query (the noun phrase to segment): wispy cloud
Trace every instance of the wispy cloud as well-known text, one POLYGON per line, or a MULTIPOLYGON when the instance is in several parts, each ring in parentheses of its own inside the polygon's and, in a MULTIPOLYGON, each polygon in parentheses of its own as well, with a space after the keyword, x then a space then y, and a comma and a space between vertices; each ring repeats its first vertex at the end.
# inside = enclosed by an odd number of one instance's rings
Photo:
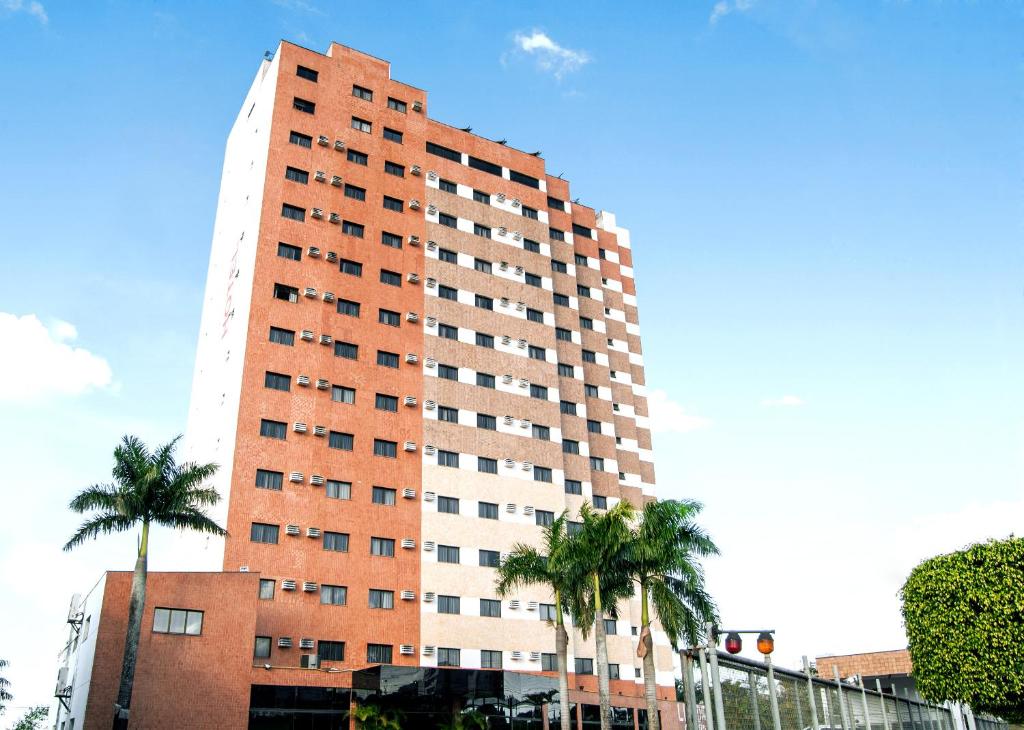
MULTIPOLYGON (((514 36, 514 54, 531 58, 539 70, 552 74, 558 81, 568 74, 578 71, 593 59, 586 51, 566 48, 555 41, 543 31, 534 29, 528 34, 517 32, 514 36)), ((503 56, 502 63, 506 62, 508 56, 503 56)))
POLYGON ((29 0, 29 3, 22 0, 0 0, 0 8, 8 12, 13 13, 24 12, 31 16, 36 18, 40 23, 44 25, 48 24, 48 16, 44 7, 41 3, 36 0, 29 0))
POLYGON ((5 342, 5 355, 0 360, 0 401, 29 401, 39 397, 59 395, 78 395, 95 389, 109 387, 112 382, 112 370, 105 359, 83 348, 73 347, 69 342, 77 338, 77 330, 72 324, 58 320, 48 328, 33 314, 19 317, 13 314, 0 312, 0 341, 5 342))
POLYGON ((652 432, 659 433, 686 433, 706 428, 712 423, 709 419, 688 413, 681 404, 671 399, 666 390, 649 390, 648 397, 649 418, 652 432))
POLYGON ((715 25, 723 18, 728 15, 735 13, 739 14, 748 11, 753 7, 755 0, 720 0, 714 4, 709 19, 710 25, 715 25))
POLYGON ((805 405, 805 401, 800 397, 793 395, 785 395, 780 397, 767 399, 761 401, 761 405, 765 407, 797 407, 805 405))
POLYGON ((304 0, 270 0, 273 4, 283 8, 318 15, 324 15, 324 11, 304 0))

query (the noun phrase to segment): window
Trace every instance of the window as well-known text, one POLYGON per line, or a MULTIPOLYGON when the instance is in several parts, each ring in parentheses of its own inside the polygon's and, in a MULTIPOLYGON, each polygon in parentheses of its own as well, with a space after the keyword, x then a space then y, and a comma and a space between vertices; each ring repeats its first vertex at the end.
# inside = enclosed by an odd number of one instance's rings
POLYGON ((348 387, 336 385, 332 385, 332 391, 331 393, 332 401, 347 404, 354 404, 356 392, 355 389, 348 387))
POLYGON ((310 114, 315 114, 315 103, 298 97, 293 97, 293 109, 310 114))
POLYGON ((261 469, 257 469, 256 473, 255 484, 257 488, 280 491, 283 487, 283 473, 261 469))
POLYGON ((272 642, 271 637, 261 636, 255 636, 254 653, 254 658, 266 658, 270 657, 272 642))
POLYGON ((318 77, 318 71, 309 68, 298 64, 296 71, 297 76, 317 83, 318 77))
POLYGON ((565 241, 565 236, 564 231, 554 228, 549 228, 549 236, 551 240, 558 241, 565 241))
POLYGON ((590 228, 574 223, 572 227, 573 234, 583 236, 588 238, 592 238, 592 231, 590 228))
POLYGON ((442 338, 456 340, 458 339, 458 328, 447 324, 439 323, 438 326, 438 336, 442 338))
POLYGON ((387 140, 401 144, 403 141, 403 133, 400 131, 385 127, 383 129, 383 138, 387 140))
POLYGON ((344 234, 359 238, 364 238, 364 225, 349 221, 343 221, 342 226, 342 231, 344 234))
POLYGON ((282 217, 298 221, 303 222, 305 218, 305 209, 303 208, 288 204, 283 204, 281 213, 282 217))
POLYGON ((250 538, 252 542, 271 544, 278 544, 279 526, 270 524, 260 523, 252 523, 251 526, 250 538))
POLYGON ((458 260, 456 252, 448 249, 440 248, 438 251, 438 257, 440 261, 456 264, 458 260))
POLYGON ((527 271, 524 276, 524 282, 528 285, 536 287, 542 287, 542 279, 540 276, 533 274, 527 271))
POLYGON ((366 197, 366 189, 364 188, 349 184, 345 184, 344 189, 344 196, 359 201, 365 201, 366 197))
POLYGON ((590 466, 591 470, 596 471, 604 471, 604 459, 601 457, 590 456, 590 466))
POLYGON ((551 653, 542 653, 541 659, 542 671, 558 671, 557 654, 551 653))
POLYGON ((574 367, 571 365, 563 363, 558 363, 557 369, 558 371, 558 375, 562 377, 575 377, 574 367))
POLYGON ((477 461, 478 463, 478 472, 492 474, 497 474, 497 460, 492 458, 482 457, 478 457, 477 461))
POLYGON ((439 496, 437 499, 438 512, 442 513, 459 514, 459 499, 450 497, 439 496))
POLYGON ((260 600, 271 600, 274 598, 276 582, 272 579, 260 579, 259 586, 259 592, 258 596, 260 600))
POLYGON ((478 294, 475 295, 474 305, 478 308, 489 310, 493 310, 493 298, 478 294))
POLYGON ((340 264, 340 269, 341 273, 359 277, 362 275, 362 264, 356 261, 345 259, 341 259, 340 264))
POLYGON ((358 98, 368 101, 372 101, 373 95, 372 91, 364 87, 357 85, 353 85, 352 90, 352 95, 358 98))
POLYGON ((567 415, 577 415, 577 404, 572 402, 566 401, 562 400, 564 401, 560 401, 560 413, 567 415))
POLYGON ((295 331, 271 326, 269 332, 269 340, 271 343, 280 344, 288 346, 294 346, 295 331))
POLYGON ((438 364, 438 377, 444 379, 456 381, 458 380, 458 368, 450 365, 438 364))
POLYGON ((438 595, 437 598, 438 613, 445 614, 460 614, 460 596, 438 595))
POLYGON ((457 194, 457 184, 451 181, 443 179, 439 179, 439 190, 445 192, 453 194, 457 194))
POLYGON ((334 352, 335 356, 354 360, 358 359, 358 345, 351 343, 340 341, 336 341, 334 344, 334 352))
POLYGON ((509 174, 512 181, 538 189, 540 184, 538 179, 510 169, 509 174))
POLYGON ((275 283, 273 291, 273 297, 280 300, 294 303, 298 301, 298 290, 296 287, 275 283))
POLYGON ((575 673, 578 675, 593 675, 593 659, 581 658, 575 658, 575 673))
POLYGON ((478 372, 476 375, 476 382, 477 386, 494 389, 496 386, 496 380, 494 375, 486 373, 478 372))
POLYGON ((480 616, 485 617, 501 617, 501 603, 499 600, 487 599, 480 599, 480 616))
POLYGON ((498 504, 494 503, 484 502, 478 502, 478 517, 485 519, 491 519, 495 520, 499 519, 498 512, 498 504))
POLYGON ((437 156, 457 162, 461 162, 462 157, 460 152, 436 144, 428 141, 426 144, 426 152, 437 156))
POLYGON ((439 298, 453 301, 457 301, 458 297, 458 290, 455 288, 443 285, 438 285, 438 294, 439 298))
POLYGON ((603 248, 599 248, 599 259, 604 260, 608 259, 607 258, 607 253, 605 249, 603 248))
POLYGON ((438 450, 437 455, 437 464, 440 466, 459 468, 459 452, 454 452, 442 450, 438 450))
POLYGON ((580 451, 579 441, 568 439, 564 439, 562 443, 562 452, 568 454, 574 454, 578 455, 580 451))
POLYGON ((541 360, 546 360, 546 348, 530 345, 528 348, 528 355, 530 359, 541 360))
POLYGON ((585 396, 590 397, 599 397, 599 390, 597 386, 590 384, 584 384, 585 392, 585 396))
POLYGON ((395 543, 394 539, 378 537, 371 537, 371 555, 375 556, 390 557, 394 557, 394 547, 395 543))
POLYGON ((497 176, 502 176, 502 167, 493 163, 471 156, 469 156, 467 163, 469 167, 487 172, 497 176))
POLYGON ((589 287, 582 285, 578 285, 576 286, 578 296, 586 298, 591 298, 591 290, 589 287))
POLYGON ((552 483, 552 470, 546 467, 534 466, 533 471, 534 481, 552 483))
POLYGON ((539 212, 535 209, 525 206, 521 206, 521 212, 524 217, 535 220, 539 220, 539 212))
MULTIPOLYGON (((502 652, 497 650, 481 650, 481 668, 486 669, 502 669, 502 652)), ((500 602, 497 602, 500 606, 500 602)))
POLYGON ((265 374, 265 387, 269 389, 273 389, 281 391, 290 391, 291 379, 289 375, 281 374, 268 371, 265 374))
POLYGON ((538 242, 528 239, 524 238, 523 242, 523 246, 524 250, 531 252, 537 253, 541 252, 540 244, 538 242))
POLYGON ((382 609, 389 610, 394 608, 394 592, 390 590, 376 589, 369 589, 368 604, 370 608, 382 609))
POLYGON ((325 661, 344 661, 344 653, 345 643, 340 641, 334 641, 318 640, 318 659, 325 661))
POLYGON ((439 217, 438 221, 440 225, 452 228, 457 228, 457 218, 453 216, 443 213, 439 213, 439 217))
POLYGON ((574 262, 576 266, 588 267, 588 260, 586 256, 578 253, 574 255, 574 262))
POLYGON ((325 495, 329 498, 343 500, 351 500, 351 483, 334 480, 327 480, 325 488, 325 495))
POLYGON ((496 417, 492 415, 481 413, 477 413, 477 427, 486 430, 496 430, 496 417))
POLYGON ((358 318, 360 315, 360 303, 351 300, 341 299, 337 299, 337 313, 358 318))
POLYGON ((603 621, 606 635, 617 635, 617 623, 615 619, 611 619, 605 618, 603 621))
POLYGON ((539 526, 550 526, 554 520, 554 513, 550 511, 540 510, 535 510, 535 523, 539 526))
POLYGON ((458 409, 444 406, 438 406, 437 411, 438 421, 458 424, 458 409))
POLYGON ((156 608, 154 612, 153 632, 160 633, 195 635, 200 635, 202 631, 203 615, 202 611, 182 609, 156 608))
POLYGON ((347 161, 364 166, 368 165, 368 155, 364 153, 351 149, 347 150, 347 161))
POLYGON ((372 486, 372 503, 387 506, 394 506, 396 503, 396 489, 378 486, 372 486))
POLYGON ((500 566, 500 551, 480 549, 478 552, 478 563, 480 567, 490 567, 495 568, 500 566))
POLYGON ((551 259, 551 265, 552 271, 559 273, 567 273, 567 267, 565 263, 559 260, 551 259))
POLYGON ((366 133, 372 133, 372 122, 353 116, 350 125, 353 129, 366 133))
POLYGON ((487 261, 478 258, 474 258, 474 269, 480 272, 490 274, 492 273, 492 266, 491 262, 487 261))
POLYGON ((301 260, 301 255, 302 249, 299 247, 281 242, 279 241, 277 253, 278 256, 284 258, 297 261, 301 260))
POLYGON ((398 397, 385 394, 377 393, 375 400, 375 408, 378 410, 397 412, 398 408, 398 397))
POLYGON ((397 458, 397 442, 390 441, 379 439, 374 439, 373 455, 388 458, 397 458))
POLYGON ((556 339, 560 341, 572 341, 571 330, 564 328, 556 327, 556 339))
POLYGON ((532 430, 532 437, 541 440, 550 440, 550 428, 546 426, 536 424, 532 424, 531 428, 532 430))
POLYGON ((347 587, 337 585, 321 584, 320 597, 320 603, 323 605, 346 605, 347 601, 347 587))
POLYGON ((592 501, 594 508, 599 509, 607 509, 607 497, 600 495, 593 495, 592 501))
POLYGON ((289 143, 297 145, 301 147, 308 148, 312 148, 312 137, 295 131, 291 131, 289 137, 289 143))
POLYGON ((461 664, 460 653, 460 649, 456 648, 437 648, 437 667, 459 667, 461 664))
POLYGON ((553 293, 553 301, 555 305, 559 306, 563 306, 567 307, 570 306, 570 301, 568 296, 555 292, 557 293, 553 293))
POLYGON ((478 332, 475 336, 475 341, 477 346, 493 349, 494 347, 494 336, 487 334, 478 332))
POLYGON ((390 310, 380 309, 378 319, 379 323, 394 327, 399 327, 401 318, 399 313, 390 310))
POLYGON ((438 562, 457 564, 460 562, 460 554, 459 547, 455 546, 441 545, 437 545, 437 556, 438 562))
POLYGON ((286 434, 287 424, 283 422, 279 422, 261 418, 260 435, 264 437, 285 440, 286 434))
POLYGON ((385 173, 402 178, 405 178, 405 167, 396 163, 389 161, 385 161, 384 168, 385 173))
POLYGON ((565 494, 582 495, 582 484, 579 480, 565 479, 565 494))
POLYGON ((348 552, 349 548, 349 534, 329 531, 324 531, 322 539, 322 543, 324 551, 343 552, 348 552))
POLYGON ((582 349, 582 358, 583 362, 592 363, 596 363, 596 354, 593 350, 582 349))
POLYGON ((367 644, 367 662, 378 664, 390 664, 392 661, 393 646, 380 644, 367 644))
POLYGON ((543 323, 544 321, 543 312, 539 310, 528 308, 526 311, 528 321, 543 323))
POLYGON ((555 604, 540 603, 539 608, 539 616, 540 620, 553 622, 557 621, 557 617, 555 604))
POLYGON ((546 386, 531 384, 530 387, 530 397, 540 399, 547 400, 548 396, 548 390, 546 386))
POLYGON ((392 286, 401 287, 401 274, 391 271, 382 269, 380 272, 380 282, 392 286))
POLYGON ((565 202, 552 196, 547 196, 547 203, 548 207, 559 210, 565 212, 565 202))
MULTIPOLYGON (((396 99, 392 97, 388 97, 387 104, 388 108, 403 113, 407 113, 407 106, 406 102, 396 99)), ((390 662, 390 659, 387 661, 390 662)))
MULTIPOLYGON (((620 679, 620 665, 611 663, 608 665, 609 675, 609 679, 620 679)), ((625 712, 627 708, 616 708, 617 710, 625 712)), ((633 711, 628 710, 629 714, 631 715, 633 711)), ((627 719, 631 722, 631 716, 627 719)))
POLYGON ((308 184, 309 172, 289 166, 286 169, 286 174, 285 176, 287 180, 296 182, 302 184, 308 184))
POLYGON ((592 330, 594 329, 593 319, 586 317, 581 316, 579 319, 581 329, 592 330))
POLYGON ((354 435, 342 432, 330 431, 328 443, 330 448, 349 451, 353 451, 354 439, 354 435))
POLYGON ((400 213, 404 211, 404 204, 402 200, 385 195, 383 198, 383 208, 400 213))
POLYGON ((399 354, 382 351, 377 351, 377 365, 392 368, 399 368, 399 354))

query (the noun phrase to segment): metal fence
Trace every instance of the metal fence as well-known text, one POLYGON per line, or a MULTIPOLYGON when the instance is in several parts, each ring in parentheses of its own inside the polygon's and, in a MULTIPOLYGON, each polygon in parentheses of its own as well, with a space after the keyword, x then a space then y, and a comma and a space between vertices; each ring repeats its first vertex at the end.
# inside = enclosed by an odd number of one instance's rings
MULTIPOLYGON (((775 694, 781 730, 1007 730, 1007 723, 977 716, 965 717, 958 708, 934 705, 864 687, 832 681, 774 667, 775 694)), ((774 726, 767 665, 720 653, 718 659, 722 713, 726 730, 773 730, 774 726)), ((694 712, 687 710, 688 730, 695 724, 696 730, 715 730, 721 727, 718 722, 708 723, 708 715, 715 715, 717 704, 707 685, 712 682, 711 673, 694 660, 690 665, 695 695, 694 712)))

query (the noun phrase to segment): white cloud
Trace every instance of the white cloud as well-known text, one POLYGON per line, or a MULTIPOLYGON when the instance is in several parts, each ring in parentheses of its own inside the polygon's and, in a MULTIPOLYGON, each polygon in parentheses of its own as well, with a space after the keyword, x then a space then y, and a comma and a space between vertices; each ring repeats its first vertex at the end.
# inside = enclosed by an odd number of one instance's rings
POLYGON ((682 405, 670 399, 666 390, 651 390, 648 394, 648 403, 650 423, 652 432, 659 433, 685 433, 702 429, 710 426, 710 420, 702 417, 687 413, 682 405))
POLYGON ((714 5, 708 22, 713 25, 726 16, 733 13, 743 13, 749 10, 753 7, 755 0, 721 0, 714 5))
POLYGON ((806 402, 801 398, 794 395, 784 395, 783 397, 767 399, 761 401, 761 405, 765 407, 796 407, 803 406, 806 402))
POLYGON ((46 25, 48 22, 48 16, 44 7, 41 3, 35 0, 30 0, 28 3, 23 0, 0 0, 0 7, 11 13, 24 12, 36 18, 41 24, 46 25))
POLYGON ((559 81, 567 74, 577 71, 592 60, 586 51, 569 49, 560 45, 543 32, 538 30, 533 30, 530 34, 516 33, 514 39, 516 50, 533 58, 537 67, 543 71, 552 73, 559 81))
POLYGON ((34 315, 18 316, 0 311, 0 341, 5 342, 5 355, 0 360, 0 401, 26 401, 40 396, 63 395, 77 395, 91 390, 111 386, 112 372, 107 361, 83 348, 73 347, 69 342, 77 338, 77 330, 72 324, 56 320, 49 329, 34 315))

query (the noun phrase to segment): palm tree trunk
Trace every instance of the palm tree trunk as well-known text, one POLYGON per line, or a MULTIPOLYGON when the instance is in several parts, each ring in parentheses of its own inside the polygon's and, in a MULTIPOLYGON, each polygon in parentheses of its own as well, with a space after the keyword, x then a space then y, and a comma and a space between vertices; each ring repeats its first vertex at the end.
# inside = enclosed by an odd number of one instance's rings
POLYGON ((567 649, 568 639, 561 613, 560 602, 556 600, 556 609, 559 613, 556 625, 556 649, 559 678, 559 689, 560 723, 561 730, 571 730, 567 658, 567 649))
POLYGON ((641 641, 643 645, 643 668, 649 730, 660 730, 660 719, 658 713, 658 708, 656 690, 656 673, 654 655, 653 639, 650 629, 649 602, 647 585, 641 581, 640 587, 641 593, 641 641))
POLYGON ((600 575, 595 572, 592 576, 595 605, 595 635, 600 713, 600 723, 601 730, 610 730, 610 694, 607 645, 602 604, 600 594, 600 575))
POLYGON ((133 684, 145 601, 146 588, 149 522, 145 521, 143 525, 138 555, 132 581, 125 646, 120 681, 114 715, 113 730, 125 730, 128 726, 128 718, 133 688, 133 684))

